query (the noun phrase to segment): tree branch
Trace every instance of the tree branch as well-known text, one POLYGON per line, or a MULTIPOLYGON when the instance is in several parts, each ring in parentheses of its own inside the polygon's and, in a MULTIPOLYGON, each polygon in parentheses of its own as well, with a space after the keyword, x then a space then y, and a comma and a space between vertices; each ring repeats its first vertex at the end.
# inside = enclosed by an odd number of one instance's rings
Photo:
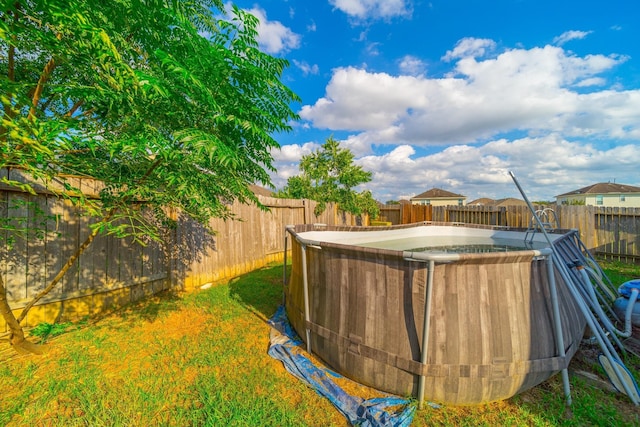
POLYGON ((72 107, 65 115, 65 117, 70 117, 83 105, 84 101, 85 100, 77 100, 72 107))
MULTIPOLYGON (((8 49, 8 62, 7 77, 10 82, 15 82, 15 46, 13 42, 8 49)), ((13 110, 11 107, 11 100, 13 95, 10 91, 6 94, 9 101, 4 105, 4 110, 6 117, 12 119, 15 115, 13 110)), ((0 126, 0 135, 4 135, 2 138, 6 141, 6 135, 7 130, 4 126, 0 126)), ((14 17, 12 26, 16 24, 15 23, 18 19, 18 15, 17 11, 14 11, 14 17)), ((16 41, 16 36, 12 35, 12 40, 16 41)))
MULTIPOLYGON (((54 56, 47 62, 41 74, 34 92, 32 99, 32 105, 28 115, 28 119, 32 121, 34 120, 37 109, 44 86, 50 77, 53 71, 57 65, 54 56)), ((56 39, 61 40, 62 38, 61 32, 56 34, 56 39)))
POLYGON ((57 64, 56 63, 55 58, 51 58, 46 64, 40 77, 33 95, 32 101, 32 105, 29 112, 28 116, 28 120, 33 121, 34 119, 44 86, 51 75, 57 64))

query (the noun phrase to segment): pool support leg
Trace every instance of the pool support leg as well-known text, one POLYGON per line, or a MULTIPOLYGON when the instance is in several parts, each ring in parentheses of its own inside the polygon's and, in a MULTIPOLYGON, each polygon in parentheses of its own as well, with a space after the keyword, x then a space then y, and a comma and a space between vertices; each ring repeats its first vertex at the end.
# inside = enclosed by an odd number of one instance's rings
MULTIPOLYGON (((430 322, 431 301, 435 264, 435 260, 429 260, 427 281, 425 289, 424 312, 423 326, 422 343, 421 362, 423 369, 427 361, 428 345, 430 322)), ((425 380, 426 379, 424 373, 419 377, 418 402, 418 409, 422 409, 424 396, 425 380)))
MULTIPOLYGON (((564 361, 566 357, 566 354, 560 314, 554 270, 553 260, 551 256, 547 256, 546 259, 548 279, 549 280, 554 324, 554 328, 557 350, 558 348, 558 354, 564 361)), ((572 401, 568 370, 568 366, 561 370, 564 393, 567 406, 571 405, 572 401)))
POLYGON ((310 355, 312 351, 310 339, 310 313, 309 300, 308 277, 307 271, 306 250, 306 245, 301 244, 302 264, 303 282, 304 304, 305 330, 307 351, 310 355))
POLYGON ((287 283, 287 276, 286 272, 287 268, 287 261, 288 239, 288 233, 286 229, 285 228, 284 238, 284 242, 283 265, 283 286, 282 305, 284 306, 286 303, 286 292, 285 292, 288 284, 287 283))

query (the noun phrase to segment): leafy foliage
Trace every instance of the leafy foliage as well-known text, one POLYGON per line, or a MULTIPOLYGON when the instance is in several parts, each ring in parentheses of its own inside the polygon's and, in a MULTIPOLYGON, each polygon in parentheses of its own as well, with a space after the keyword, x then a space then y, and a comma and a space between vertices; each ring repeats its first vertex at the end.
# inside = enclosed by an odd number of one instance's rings
POLYGON ((345 211, 356 215, 367 213, 374 218, 379 214, 378 204, 373 198, 370 191, 357 192, 353 188, 370 181, 372 174, 353 163, 354 155, 350 150, 340 147, 339 142, 329 137, 320 149, 302 158, 299 167, 302 173, 288 179, 286 187, 277 194, 281 197, 296 198, 306 198, 318 201, 316 214, 325 211, 327 203, 336 202, 345 211))
MULTIPOLYGON (((4 2, 0 11, 0 78, 3 113, 0 128, 0 168, 20 168, 86 209, 91 215, 110 218, 101 224, 103 231, 126 235, 155 235, 153 225, 135 202, 144 201, 149 211, 167 221, 162 208, 176 207, 204 224, 210 217, 231 217, 227 204, 234 200, 258 202, 248 186, 255 183, 270 186, 268 170, 272 169, 271 149, 278 146, 271 134, 289 130, 288 121, 297 118, 288 105, 298 97, 279 81, 287 61, 266 55, 257 48, 256 18, 234 7, 232 19, 217 18, 212 11, 224 9, 220 0, 122 0, 107 2, 99 0, 21 0, 4 2), (85 198, 72 177, 92 177, 105 183, 98 200, 85 198), (126 224, 149 224, 137 229, 126 224)), ((2 177, 3 183, 33 192, 29 185, 2 177)))
MULTIPOLYGON (((100 219, 93 223, 91 233, 48 284, 24 308, 16 319, 7 301, 4 283, 0 274, 0 311, 10 331, 10 342, 29 351, 39 351, 26 343, 20 323, 37 301, 53 289, 74 262, 100 232, 130 237, 143 244, 149 239, 161 240, 162 227, 173 223, 168 211, 175 208, 206 226, 212 217, 231 218, 229 202, 259 202, 248 186, 255 183, 270 186, 269 170, 273 169, 270 151, 278 145, 271 135, 290 130, 289 121, 298 118, 288 105, 299 98, 279 81, 287 60, 272 57, 257 49, 257 19, 233 6, 230 18, 215 16, 225 9, 222 0, 6 0, 0 3, 0 183, 34 194, 36 184, 72 201, 86 214, 100 219), (82 178, 91 178, 99 196, 82 191, 82 178), (13 170, 27 175, 36 181, 5 172, 13 170)), ((12 239, 11 231, 22 232, 23 226, 10 230, 7 225, 1 239, 12 239)))

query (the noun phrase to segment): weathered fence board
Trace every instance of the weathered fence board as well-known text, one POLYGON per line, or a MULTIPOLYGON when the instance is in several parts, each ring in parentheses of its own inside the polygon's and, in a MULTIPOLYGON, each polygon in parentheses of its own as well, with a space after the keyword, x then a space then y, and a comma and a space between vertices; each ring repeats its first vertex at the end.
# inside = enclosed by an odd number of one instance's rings
POLYGON ((594 226, 598 231, 598 240, 593 243, 596 251, 602 255, 624 261, 629 260, 640 260, 640 210, 632 208, 619 208, 601 208, 594 212, 594 226))
POLYGON ((387 221, 393 224, 402 224, 402 204, 397 204, 395 205, 386 205, 380 208, 379 219, 381 221, 387 221))
POLYGON ((407 224, 424 221, 433 221, 433 206, 427 205, 415 205, 405 204, 402 205, 400 217, 401 217, 401 224, 407 224))
MULTIPOLYGON (((7 297, 15 300, 27 298, 28 249, 27 240, 20 235, 12 242, 7 261, 7 277, 6 281, 7 297)), ((27 207, 30 197, 25 194, 16 194, 8 201, 9 226, 25 231, 26 223, 29 214, 27 207)))

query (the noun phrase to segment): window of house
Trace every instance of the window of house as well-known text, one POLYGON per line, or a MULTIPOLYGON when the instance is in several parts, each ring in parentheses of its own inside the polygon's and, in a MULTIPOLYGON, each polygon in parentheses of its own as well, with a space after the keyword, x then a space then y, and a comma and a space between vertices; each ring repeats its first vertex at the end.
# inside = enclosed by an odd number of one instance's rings
POLYGON ((603 196, 601 195, 596 195, 596 205, 603 205, 603 196))
POLYGON ((462 199, 458 199, 458 206, 463 206, 463 201, 462 199))
POLYGON ((622 195, 622 193, 619 197, 619 201, 621 202, 625 202, 625 195, 622 195))

